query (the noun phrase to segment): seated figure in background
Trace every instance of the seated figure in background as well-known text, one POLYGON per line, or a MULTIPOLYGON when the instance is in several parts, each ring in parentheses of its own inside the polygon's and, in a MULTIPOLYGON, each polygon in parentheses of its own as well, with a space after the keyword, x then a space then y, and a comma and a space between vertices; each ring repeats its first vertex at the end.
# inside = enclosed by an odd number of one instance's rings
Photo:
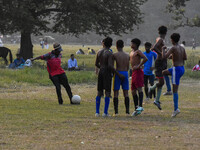
POLYGON ((78 54, 85 54, 83 50, 81 49, 80 49, 75 53, 78 54))
POLYGON ((71 71, 75 70, 76 71, 80 70, 77 64, 77 60, 74 58, 74 54, 70 54, 72 55, 69 57, 71 57, 68 61, 68 70, 71 71))
POLYGON ((200 71, 200 61, 199 59, 199 63, 194 66, 192 70, 193 71, 200 71))
POLYGON ((9 65, 9 68, 14 69, 23 69, 24 68, 25 60, 24 61, 23 56, 22 58, 18 52, 16 55, 17 57, 14 61, 14 62, 9 65))

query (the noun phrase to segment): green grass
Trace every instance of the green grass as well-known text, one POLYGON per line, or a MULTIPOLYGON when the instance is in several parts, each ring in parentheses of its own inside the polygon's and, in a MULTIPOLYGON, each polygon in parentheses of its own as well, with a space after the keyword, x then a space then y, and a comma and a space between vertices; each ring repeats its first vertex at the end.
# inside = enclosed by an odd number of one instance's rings
MULTIPOLYGON (((10 70, 6 68, 5 67, 3 60, 1 58, 0 69, 0 74, 1 72, 0 81, 0 87, 3 87, 12 86, 12 83, 18 84, 25 83, 37 85, 47 86, 52 85, 51 81, 48 78, 48 73, 46 69, 46 62, 42 60, 38 60, 34 62, 33 67, 24 69, 25 70, 10 70)), ((71 83, 75 84, 84 83, 92 83, 96 82, 97 77, 94 72, 95 66, 95 64, 94 66, 96 56, 94 55, 77 55, 75 56, 78 62, 78 65, 85 71, 74 72, 70 72, 66 71, 66 73, 70 84, 71 83)), ((200 49, 195 50, 192 51, 190 47, 187 47, 186 50, 188 57, 188 59, 185 64, 186 71, 183 77, 184 79, 189 78, 193 79, 197 79, 200 77, 200 73, 198 72, 191 72, 193 66, 197 63, 200 58, 200 49)), ((80 46, 68 45, 63 45, 63 49, 62 66, 65 70, 67 69, 67 62, 70 57, 71 52, 72 53, 76 54, 75 53, 79 48, 83 48, 80 46)), ((50 51, 51 50, 41 49, 40 45, 35 45, 34 48, 34 57, 42 55, 50 51)), ((13 55, 17 52, 18 46, 9 45, 5 45, 8 47, 12 50, 13 54, 13 55)), ((82 49, 87 53, 87 49, 88 47, 92 48, 97 51, 102 47, 100 46, 87 46, 82 49)), ((126 47, 123 49, 127 52, 130 52, 130 47, 126 47)), ((168 67, 171 67, 172 63, 170 59, 168 62, 168 67)), ((116 48, 112 47, 113 51, 116 52, 116 48)), ((140 48, 144 51, 144 46, 140 48)))
MULTIPOLYGON (((168 149, 182 149, 180 150, 192 149, 196 150, 200 147, 199 140, 200 139, 199 132, 200 126, 199 93, 200 83, 192 80, 190 81, 183 80, 180 89, 179 104, 181 112, 177 117, 173 119, 170 117, 173 110, 172 100, 172 96, 161 97, 163 109, 161 112, 151 103, 144 105, 144 111, 140 116, 134 117, 126 116, 122 95, 120 90, 119 107, 119 116, 110 118, 94 117, 95 109, 95 105, 96 85, 81 84, 77 85, 72 85, 72 91, 77 94, 81 95, 82 99, 81 105, 70 105, 65 90, 62 91, 64 99, 64 105, 58 105, 54 87, 47 87, 33 86, 31 87, 24 85, 15 89, 7 89, 6 91, 2 88, 0 88, 0 145, 1 149, 145 149, 152 150, 159 149, 163 150, 168 149), (192 84, 194 88, 190 88, 192 84)), ((108 113, 113 114, 113 105, 111 101, 108 113)), ((134 109, 132 99, 129 106, 132 113, 134 109)), ((102 99, 101 108, 101 115, 103 111, 104 103, 102 99)))
MULTIPOLYGON (((134 117, 126 116, 125 111, 124 100, 122 91, 120 91, 119 102, 119 116, 108 118, 99 117, 99 118, 94 117, 95 110, 96 84, 97 77, 94 72, 94 65, 95 55, 77 55, 79 66, 83 66, 85 70, 91 71, 66 72, 69 81, 72 89, 73 94, 78 94, 82 97, 81 105, 70 105, 66 91, 62 87, 62 94, 65 105, 58 105, 55 89, 48 77, 45 61, 35 61, 32 68, 27 68, 23 70, 10 70, 4 67, 2 61, 0 71, 0 149, 7 149, 11 150, 16 149, 46 149, 50 150, 65 149, 119 149, 166 150, 176 149, 185 150, 189 149, 196 150, 200 148, 200 112, 199 91, 200 87, 199 76, 200 72, 191 72, 192 67, 198 62, 200 49, 196 49, 195 53, 187 48, 188 60, 186 63, 186 70, 185 74, 181 80, 181 84, 179 88, 179 105, 181 112, 176 118, 171 119, 171 114, 173 110, 173 103, 172 96, 161 97, 163 111, 159 111, 153 104, 153 100, 148 104, 144 104, 144 111, 140 116, 134 117)), ((75 52, 80 46, 64 46, 62 63, 64 69, 70 54, 75 52)), ((34 48, 34 56, 42 55, 50 50, 42 50, 37 44, 34 48)), ((131 114, 134 110, 134 106, 130 91, 129 90, 130 102, 130 108, 131 114)), ((111 99, 109 111, 110 115, 114 113, 112 100, 111 99)), ((17 48, 16 46, 8 45, 15 54, 17 48)), ((102 98, 101 105, 101 114, 103 113, 104 105, 104 101, 102 98)), ((101 47, 89 46, 96 50, 101 47)), ((130 49, 127 47, 124 49, 128 52, 130 49)), ((165 85, 162 92, 166 91, 165 85)), ((85 51, 88 49, 85 46, 85 51)))

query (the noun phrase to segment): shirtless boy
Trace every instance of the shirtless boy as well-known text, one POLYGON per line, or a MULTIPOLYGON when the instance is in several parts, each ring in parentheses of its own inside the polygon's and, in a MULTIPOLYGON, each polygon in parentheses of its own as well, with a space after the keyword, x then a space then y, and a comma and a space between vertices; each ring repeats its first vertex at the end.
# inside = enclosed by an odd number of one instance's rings
POLYGON ((172 58, 173 67, 169 69, 167 69, 163 71, 163 75, 170 75, 172 76, 173 92, 174 110, 172 117, 175 117, 178 113, 179 115, 180 111, 178 107, 178 90, 180 79, 184 73, 185 72, 184 65, 184 61, 187 60, 187 56, 184 48, 178 44, 178 43, 180 39, 180 35, 177 33, 173 33, 171 36, 171 41, 173 45, 173 46, 170 50, 166 52, 166 47, 163 47, 162 50, 162 54, 163 58, 168 58, 168 57, 172 58))
POLYGON ((144 73, 141 68, 144 63, 148 60, 146 56, 139 50, 139 45, 140 47, 141 41, 138 39, 136 38, 131 41, 131 46, 132 50, 130 54, 130 59, 132 70, 132 80, 131 87, 133 99, 134 100, 135 110, 132 115, 132 116, 136 116, 140 114, 144 110, 142 106, 143 102, 143 93, 142 88, 144 84, 144 73), (139 94, 139 102, 138 100, 138 96, 139 94), (144 59, 141 61, 142 57, 144 59), (137 96, 137 92, 138 90, 138 95, 137 96))
POLYGON ((162 90, 162 86, 164 85, 164 77, 162 73, 163 70, 167 69, 167 59, 162 57, 162 48, 164 45, 164 41, 167 31, 167 27, 163 26, 161 26, 158 28, 159 34, 160 35, 156 40, 156 42, 152 49, 153 50, 157 53, 157 58, 155 62, 155 74, 158 79, 158 83, 155 83, 153 86, 149 87, 149 93, 157 88, 157 92, 156 101, 155 99, 154 103, 158 108, 159 109, 161 110, 162 109, 161 107, 160 98, 162 90))
POLYGON ((112 74, 115 73, 121 78, 124 78, 124 76, 120 74, 114 69, 113 62, 113 55, 111 51, 110 53, 110 48, 112 45, 112 38, 108 37, 104 39, 102 43, 103 48, 97 53, 95 65, 99 70, 98 77, 98 84, 97 91, 98 91, 96 99, 96 112, 95 116, 99 117, 100 111, 99 113, 100 104, 101 95, 102 97, 104 94, 104 90, 105 90, 105 103, 104 112, 102 116, 105 117, 109 116, 108 111, 110 101, 111 93, 111 88, 112 74))
POLYGON ((129 80, 128 76, 129 64, 130 57, 129 59, 129 54, 123 51, 124 43, 122 40, 118 40, 116 43, 116 45, 118 52, 114 53, 114 59, 116 62, 116 71, 125 76, 125 79, 122 81, 116 73, 114 76, 114 84, 113 88, 114 92, 114 99, 113 99, 115 115, 119 114, 118 113, 118 97, 119 93, 120 85, 122 85, 123 92, 125 100, 124 98, 124 101, 126 110, 126 114, 129 114, 129 97, 128 93, 129 87, 129 80))

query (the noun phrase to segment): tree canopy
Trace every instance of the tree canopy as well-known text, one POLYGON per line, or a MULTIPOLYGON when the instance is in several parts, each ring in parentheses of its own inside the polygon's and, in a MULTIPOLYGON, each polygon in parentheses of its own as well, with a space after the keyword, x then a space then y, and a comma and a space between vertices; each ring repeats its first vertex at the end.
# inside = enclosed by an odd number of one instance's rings
POLYGON ((174 28, 187 26, 192 27, 200 27, 200 18, 198 14, 196 14, 192 17, 189 17, 187 14, 186 8, 187 2, 191 1, 191 2, 194 0, 168 0, 167 11, 172 14, 174 15, 172 17, 175 21, 174 27, 176 27, 174 28))
POLYGON ((142 22, 142 14, 140 10, 140 6, 147 0, 63 0, 2 0, 0 6, 0 32, 3 34, 9 34, 17 32, 21 33, 21 53, 23 57, 28 58, 32 57, 33 54, 32 49, 31 34, 38 35, 44 32, 58 32, 64 34, 71 34, 77 36, 81 34, 86 33, 90 31, 96 32, 98 34, 103 35, 114 34, 119 35, 128 31, 131 31, 142 22))

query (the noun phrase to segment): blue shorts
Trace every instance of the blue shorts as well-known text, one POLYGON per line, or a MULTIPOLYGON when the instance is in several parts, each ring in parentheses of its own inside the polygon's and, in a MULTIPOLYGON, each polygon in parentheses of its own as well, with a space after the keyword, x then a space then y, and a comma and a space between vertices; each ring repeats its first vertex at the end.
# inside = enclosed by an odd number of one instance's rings
POLYGON ((115 74, 113 80, 114 80, 113 85, 113 90, 117 91, 118 90, 120 89, 120 85, 122 85, 122 89, 125 90, 129 90, 129 82, 128 71, 118 71, 119 73, 125 76, 125 78, 122 82, 121 80, 117 74, 115 74))
POLYGON ((172 84, 174 84, 179 85, 180 79, 184 73, 185 71, 184 66, 175 66, 177 67, 173 67, 167 70, 171 73, 172 77, 172 84))

